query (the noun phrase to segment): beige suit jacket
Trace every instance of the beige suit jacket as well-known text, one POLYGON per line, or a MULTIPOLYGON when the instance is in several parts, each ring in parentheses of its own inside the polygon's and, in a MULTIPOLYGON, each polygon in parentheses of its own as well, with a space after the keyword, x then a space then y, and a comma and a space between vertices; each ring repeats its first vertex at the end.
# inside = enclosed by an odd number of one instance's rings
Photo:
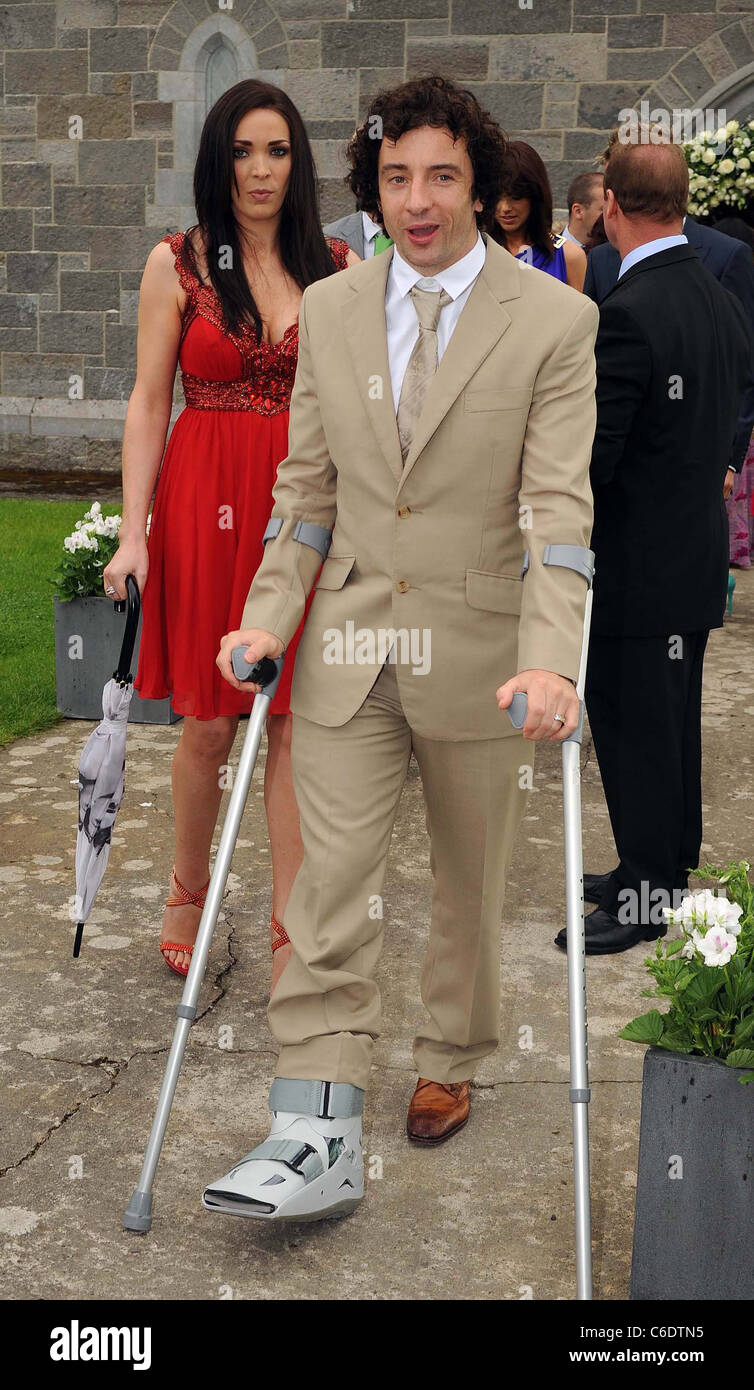
MULTIPOLYGON (((428 390, 417 431, 403 467, 390 382, 384 295, 393 249, 307 287, 300 307, 298 364, 290 410, 289 454, 279 465, 272 514, 284 521, 276 538, 268 541, 244 609, 242 628, 268 629, 287 643, 296 631, 322 561, 316 550, 292 538, 299 519, 334 530, 296 658, 291 704, 293 712, 326 726, 343 725, 359 708, 379 672, 385 649, 377 644, 378 634, 415 630, 415 658, 430 633, 431 660, 399 662, 396 677, 406 718, 419 735, 446 740, 484 739, 515 734, 507 714, 498 710, 494 691, 520 669, 541 668, 577 678, 586 587, 580 574, 541 563, 548 542, 588 546, 593 512, 588 470, 596 420, 594 343, 599 313, 590 299, 515 258, 486 236, 486 259, 428 390), (528 547, 531 565, 522 583, 522 555, 528 547), (341 633, 342 665, 339 658, 333 631, 341 633)), ((411 644, 402 638, 397 651, 408 656, 411 644)))

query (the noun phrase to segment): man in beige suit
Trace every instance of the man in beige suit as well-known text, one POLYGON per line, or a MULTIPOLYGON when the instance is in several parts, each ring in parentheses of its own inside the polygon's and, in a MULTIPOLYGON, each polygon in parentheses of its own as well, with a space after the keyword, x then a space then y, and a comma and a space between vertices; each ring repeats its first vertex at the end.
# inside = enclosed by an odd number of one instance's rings
POLYGON ((269 1102, 273 1117, 270 1137, 203 1193, 209 1210, 273 1219, 315 1219, 352 1209, 363 1194, 360 1114, 381 1013, 375 975, 382 939, 381 895, 391 831, 412 751, 423 781, 434 880, 430 940, 420 983, 428 1020, 413 1043, 419 1079, 408 1117, 409 1138, 435 1144, 457 1131, 469 1116, 469 1079, 498 1041, 500 925, 506 874, 533 761, 505 712, 517 690, 529 697, 524 737, 560 741, 575 729, 580 711, 576 691, 586 588, 579 572, 545 563, 547 545, 586 548, 593 518, 588 469, 595 423, 593 347, 599 315, 590 300, 514 258, 479 230, 497 202, 506 156, 505 136, 472 97, 440 78, 426 78, 380 96, 349 147, 352 193, 379 217, 396 244, 384 254, 308 287, 301 302, 299 360, 291 404, 289 454, 279 468, 264 558, 250 590, 241 629, 224 637, 217 665, 235 687, 230 654, 241 643, 248 661, 278 656, 298 627, 311 586, 317 589, 297 655, 292 695, 294 777, 305 855, 287 906, 286 926, 295 950, 270 1001, 269 1019, 281 1050, 269 1102))

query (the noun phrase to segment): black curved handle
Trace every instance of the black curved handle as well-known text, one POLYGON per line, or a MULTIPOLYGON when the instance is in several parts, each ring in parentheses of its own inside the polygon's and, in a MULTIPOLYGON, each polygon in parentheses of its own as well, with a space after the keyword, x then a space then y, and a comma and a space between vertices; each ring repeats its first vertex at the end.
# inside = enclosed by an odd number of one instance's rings
POLYGON ((133 574, 128 574, 126 578, 127 600, 118 600, 114 602, 114 608, 116 612, 123 612, 127 605, 127 615, 124 635, 117 666, 113 674, 114 679, 126 683, 133 678, 130 669, 140 613, 140 596, 138 584, 133 574))

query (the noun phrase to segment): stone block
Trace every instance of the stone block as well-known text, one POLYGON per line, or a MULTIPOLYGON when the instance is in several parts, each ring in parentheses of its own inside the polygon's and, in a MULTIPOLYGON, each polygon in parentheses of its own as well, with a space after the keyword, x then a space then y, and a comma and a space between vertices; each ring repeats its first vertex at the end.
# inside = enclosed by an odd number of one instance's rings
POLYGON ((353 0, 352 16, 356 19, 389 19, 422 21, 441 18, 447 19, 450 12, 450 0, 353 0))
POLYGON ((38 313, 36 296, 32 294, 0 295, 0 351, 7 352, 32 350, 36 347, 38 313))
POLYGON ((92 399, 128 400, 132 390, 135 378, 135 368, 107 367, 86 367, 84 388, 86 397, 92 399))
POLYGON ((343 119, 355 117, 357 108, 358 72, 335 68, 316 71, 289 72, 286 84, 286 91, 305 119, 343 119))
POLYGON ((118 24, 118 9, 117 0, 59 0, 58 9, 58 23, 61 29, 68 27, 94 28, 118 24))
POLYGON ((658 49, 633 50, 611 50, 607 56, 607 80, 626 79, 633 79, 646 85, 653 79, 665 75, 684 54, 685 49, 671 49, 662 48, 658 49))
POLYGON ((38 123, 37 132, 40 139, 68 139, 71 128, 71 117, 80 116, 83 128, 83 138, 113 139, 126 138, 131 135, 131 101, 126 95, 105 96, 96 94, 80 94, 69 98, 48 95, 40 98, 38 106, 38 123))
POLYGON ((11 50, 6 54, 5 75, 5 89, 7 93, 40 94, 74 94, 87 92, 88 72, 87 54, 81 50, 24 50, 11 50))
POLYGON ((75 182, 76 176, 76 150, 75 141, 68 139, 59 140, 40 140, 37 144, 37 153, 40 160, 50 164, 55 184, 59 182, 75 182))
POLYGON ((329 140, 313 140, 311 143, 318 176, 321 180, 343 178, 347 171, 348 166, 345 156, 345 141, 329 140))
POLYGON ((697 50, 697 55, 715 80, 719 81, 730 75, 736 70, 737 64, 723 43, 719 35, 713 34, 700 45, 697 50))
POLYGON ((640 0, 575 0, 574 9, 578 16, 593 16, 602 17, 612 15, 638 15, 640 0))
POLYGON ((68 311, 57 313, 40 314, 39 337, 40 351, 44 353, 62 353, 75 348, 76 353, 101 353, 103 341, 103 321, 101 313, 92 313, 68 311))
POLYGON ((103 140, 81 140, 79 150, 79 178, 82 185, 116 185, 143 184, 153 178, 155 167, 155 146, 153 140, 139 139, 117 141, 103 140))
POLYGON ((673 78, 680 83, 694 101, 704 96, 713 84, 713 80, 710 73, 695 54, 690 54, 673 68, 673 78))
POLYGON ((90 30, 90 67, 92 72, 111 72, 118 73, 141 72, 147 69, 147 32, 145 28, 102 27, 90 30))
POLYGON ((107 321, 105 329, 105 366, 135 368, 136 364, 136 344, 137 330, 135 325, 122 325, 107 321))
MULTIPOLYGON (((275 11, 284 24, 289 19, 300 20, 347 19, 348 12, 348 0, 275 0, 275 11)), ((355 5, 361 0, 354 0, 355 5)))
MULTIPOLYGON (((108 228, 106 235, 101 234, 98 228, 90 229, 91 255, 91 271, 113 270, 120 272, 142 272, 148 256, 160 239, 161 229, 139 225, 134 227, 118 227, 108 228)), ((185 227, 193 219, 180 223, 185 227)))
POLYGON ((57 46, 61 49, 88 49, 88 31, 85 29, 71 29, 69 30, 58 30, 58 41, 57 46))
POLYGON ((321 48, 319 39, 314 40, 290 40, 288 44, 291 68, 306 69, 319 68, 321 63, 321 48))
POLYGON ((55 6, 51 4, 16 4, 0 7, 0 49, 54 49, 56 45, 56 27, 55 6))
POLYGON ((502 40, 493 39, 490 46, 490 80, 495 81, 528 81, 544 78, 560 80, 591 81, 604 79, 606 72, 606 56, 604 43, 592 35, 567 35, 556 37, 527 35, 515 36, 502 40))
POLYGON ((350 20, 346 23, 324 22, 322 26, 322 63, 325 68, 357 68, 364 64, 389 67, 403 64, 405 35, 403 24, 386 20, 375 22, 350 20))
POLYGON ((36 118, 34 108, 30 106, 11 106, 6 103, 2 116, 2 131, 4 139, 11 136, 29 136, 34 137, 36 132, 36 118))
POLYGON ((144 218, 144 190, 135 186, 126 188, 102 186, 59 188, 56 197, 56 218, 61 223, 85 225, 95 228, 126 226, 142 227, 144 218))
POLYGON ((721 41, 738 68, 751 63, 754 50, 740 22, 722 28, 719 35, 721 41))
POLYGON ((599 157, 606 146, 609 135, 609 130, 599 131, 592 130, 586 131, 575 130, 567 131, 564 138, 563 157, 567 160, 574 160, 590 164, 599 157))
POLYGON ((158 74, 154 72, 132 73, 131 88, 134 101, 143 101, 147 102, 156 101, 158 96, 158 74))
POLYGON ((488 79, 490 64, 490 45, 482 40, 447 37, 449 38, 409 38, 406 47, 406 74, 408 78, 435 73, 460 82, 470 79, 484 81, 488 79))
POLYGON ((3 209, 3 248, 9 252, 24 252, 32 249, 33 227, 31 210, 27 208, 16 207, 3 209))
POLYGON ((54 253, 44 252, 27 253, 7 252, 7 289, 10 294, 31 294, 56 293, 58 281, 58 258, 54 253))
POLYGON ((647 49, 661 46, 663 42, 663 17, 659 16, 610 16, 607 22, 607 36, 608 48, 628 49, 632 48, 647 49))
POLYGON ((541 34, 558 32, 568 34, 571 28, 571 0, 535 0, 534 10, 522 10, 514 3, 490 5, 490 0, 454 0, 451 23, 451 33, 466 33, 479 35, 502 34, 531 34, 533 27, 541 34))
POLYGON ((91 312, 118 308, 120 295, 119 278, 115 272, 75 272, 61 271, 60 280, 61 310, 65 311, 69 310, 91 312))
POLYGON ((134 130, 137 135, 168 133, 172 132, 173 110, 171 103, 153 102, 136 102, 133 109, 134 123, 134 130))
POLYGON ((591 127, 601 130, 614 128, 618 122, 618 113, 625 108, 632 108, 646 84, 606 83, 598 84, 583 83, 580 90, 578 122, 581 127, 591 127))
POLYGON ((689 48, 694 47, 719 30, 720 25, 716 12, 706 14, 670 14, 665 16, 665 42, 672 47, 685 44, 689 48))
POLYGON ((468 82, 467 86, 475 95, 482 106, 505 128, 541 128, 545 82, 529 83, 520 82, 480 83, 468 82))
POLYGON ((174 205, 192 201, 193 191, 193 174, 188 171, 170 169, 157 169, 156 184, 156 202, 160 205, 174 205))
POLYGON ((34 249, 72 252, 88 254, 91 229, 86 227, 51 224, 37 226, 34 231, 34 249))
POLYGON ((573 125, 576 118, 576 102, 564 103, 551 102, 547 104, 544 119, 545 128, 549 130, 562 130, 573 125))
POLYGON ((410 20, 406 21, 406 31, 408 37, 431 35, 447 35, 449 31, 449 17, 439 17, 434 19, 410 20))
POLYGON ((137 325, 140 293, 139 289, 121 289, 119 295, 119 321, 121 325, 137 325))
POLYGON ((83 358, 77 354, 55 355, 32 352, 5 352, 3 358, 3 385, 5 393, 12 396, 34 397, 39 395, 60 397, 67 395, 70 386, 69 377, 74 374, 83 375, 83 358))

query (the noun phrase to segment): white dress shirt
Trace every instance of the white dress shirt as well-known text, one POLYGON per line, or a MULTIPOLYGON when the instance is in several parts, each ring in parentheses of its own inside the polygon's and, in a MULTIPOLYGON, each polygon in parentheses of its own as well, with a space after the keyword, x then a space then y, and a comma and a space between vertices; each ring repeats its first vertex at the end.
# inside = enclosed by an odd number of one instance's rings
POLYGON ((583 250, 585 245, 579 241, 571 232, 567 224, 566 223, 561 234, 562 238, 576 245, 583 250))
POLYGON ((682 234, 669 236, 657 238, 653 240, 635 248, 626 255, 621 262, 618 276, 619 280, 626 271, 639 262, 649 256, 653 255, 677 245, 688 245, 688 238, 682 234))
POLYGON ((364 241, 364 254, 363 259, 374 258, 375 252, 374 241, 377 235, 382 234, 382 229, 366 212, 362 210, 362 218, 364 241))
POLYGON ((484 264, 486 249, 482 236, 478 231, 476 243, 466 255, 433 277, 426 278, 406 262, 395 247, 387 279, 385 305, 388 353, 394 406, 397 413, 403 379, 412 352, 419 335, 419 321, 409 292, 414 286, 438 292, 443 288, 453 300, 441 310, 438 326, 438 364, 441 359, 475 282, 484 264))

